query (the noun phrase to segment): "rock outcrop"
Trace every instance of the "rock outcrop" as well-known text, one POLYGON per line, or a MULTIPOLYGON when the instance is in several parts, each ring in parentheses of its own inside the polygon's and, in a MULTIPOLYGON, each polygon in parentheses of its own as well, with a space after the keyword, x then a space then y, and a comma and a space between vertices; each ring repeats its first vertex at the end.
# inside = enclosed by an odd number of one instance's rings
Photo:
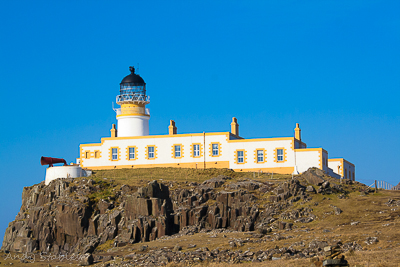
MULTIPOLYGON (((153 181, 142 187, 136 188, 125 185, 117 185, 110 179, 62 179, 54 180, 47 186, 43 183, 24 188, 22 196, 22 206, 15 220, 9 224, 5 234, 2 249, 15 252, 31 252, 35 251, 59 253, 92 253, 98 246, 111 241, 114 247, 119 247, 134 243, 150 241, 177 233, 183 233, 192 227, 198 231, 202 229, 228 229, 236 231, 256 231, 262 236, 276 229, 284 229, 291 230, 298 222, 305 223, 316 220, 311 208, 289 209, 293 204, 299 201, 305 203, 311 200, 312 195, 317 193, 313 187, 306 188, 310 184, 321 186, 322 192, 328 193, 339 189, 322 179, 322 174, 315 170, 304 173, 302 183, 297 178, 285 182, 265 183, 248 179, 232 182, 230 177, 220 176, 206 181, 201 184, 193 183, 189 186, 172 190, 166 185, 153 181), (265 194, 264 199, 259 198, 265 194)), ((91 261, 89 255, 87 262, 91 261)))

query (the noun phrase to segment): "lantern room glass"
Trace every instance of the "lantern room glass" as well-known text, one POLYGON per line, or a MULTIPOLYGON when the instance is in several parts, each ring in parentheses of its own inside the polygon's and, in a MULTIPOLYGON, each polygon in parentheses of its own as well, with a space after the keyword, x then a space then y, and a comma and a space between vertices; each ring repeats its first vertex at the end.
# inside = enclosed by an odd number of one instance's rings
POLYGON ((146 85, 140 85, 133 83, 122 83, 124 84, 120 84, 120 100, 122 101, 126 101, 145 100, 146 98, 146 85))

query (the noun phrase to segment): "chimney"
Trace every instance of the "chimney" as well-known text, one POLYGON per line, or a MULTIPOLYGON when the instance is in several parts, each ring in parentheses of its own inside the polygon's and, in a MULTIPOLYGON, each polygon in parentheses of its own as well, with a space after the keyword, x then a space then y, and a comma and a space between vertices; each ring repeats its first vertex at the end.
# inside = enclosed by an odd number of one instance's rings
POLYGON ((238 125, 237 120, 234 116, 232 119, 231 126, 231 133, 237 136, 239 136, 239 123, 238 125))
POLYGON ((169 134, 170 135, 178 134, 177 133, 177 126, 176 128, 174 120, 170 120, 170 125, 168 126, 169 134))
POLYGON ((296 128, 294 129, 295 131, 295 138, 300 141, 301 141, 301 129, 299 127, 299 123, 296 123, 296 128))
POLYGON ((110 131, 111 133, 111 137, 117 137, 117 132, 116 125, 114 124, 112 124, 112 127, 110 131))

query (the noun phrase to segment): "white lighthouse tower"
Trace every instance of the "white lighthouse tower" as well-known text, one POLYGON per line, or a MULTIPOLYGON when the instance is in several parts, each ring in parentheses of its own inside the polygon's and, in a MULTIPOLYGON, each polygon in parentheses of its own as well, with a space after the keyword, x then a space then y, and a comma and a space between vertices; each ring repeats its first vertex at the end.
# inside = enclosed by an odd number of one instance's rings
POLYGON ((146 95, 146 84, 142 78, 139 75, 135 74, 135 67, 130 67, 131 74, 125 77, 120 84, 120 94, 116 98, 116 103, 122 107, 114 110, 116 111, 118 137, 144 136, 149 134, 149 125, 150 113, 148 108, 145 105, 150 103, 150 97, 146 95))

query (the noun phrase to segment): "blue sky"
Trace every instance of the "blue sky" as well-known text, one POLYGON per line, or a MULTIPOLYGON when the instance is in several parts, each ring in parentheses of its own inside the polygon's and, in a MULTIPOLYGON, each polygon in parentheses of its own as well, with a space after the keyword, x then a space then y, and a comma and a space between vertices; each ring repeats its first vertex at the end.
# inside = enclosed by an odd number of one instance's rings
POLYGON ((241 136, 247 138, 292 136, 295 123, 300 123, 303 141, 310 147, 322 147, 329 152, 329 157, 343 157, 356 165, 356 179, 365 183, 372 183, 374 179, 384 180, 395 185, 400 182, 398 171, 400 144, 399 138, 400 126, 400 1, 312 1, 45 1, 0 1, 0 95, 3 100, 0 137, 2 148, 0 154, 1 169, 0 186, 0 242, 9 221, 13 221, 20 208, 22 188, 43 181, 46 167, 40 165, 40 156, 64 157, 68 162, 75 161, 80 143, 97 142, 110 134, 111 124, 117 122, 111 105, 119 91, 119 82, 129 73, 128 66, 135 65, 146 82, 151 101, 150 134, 166 134, 170 119, 175 119, 179 133, 211 131, 229 131, 232 116, 238 117, 241 136))

